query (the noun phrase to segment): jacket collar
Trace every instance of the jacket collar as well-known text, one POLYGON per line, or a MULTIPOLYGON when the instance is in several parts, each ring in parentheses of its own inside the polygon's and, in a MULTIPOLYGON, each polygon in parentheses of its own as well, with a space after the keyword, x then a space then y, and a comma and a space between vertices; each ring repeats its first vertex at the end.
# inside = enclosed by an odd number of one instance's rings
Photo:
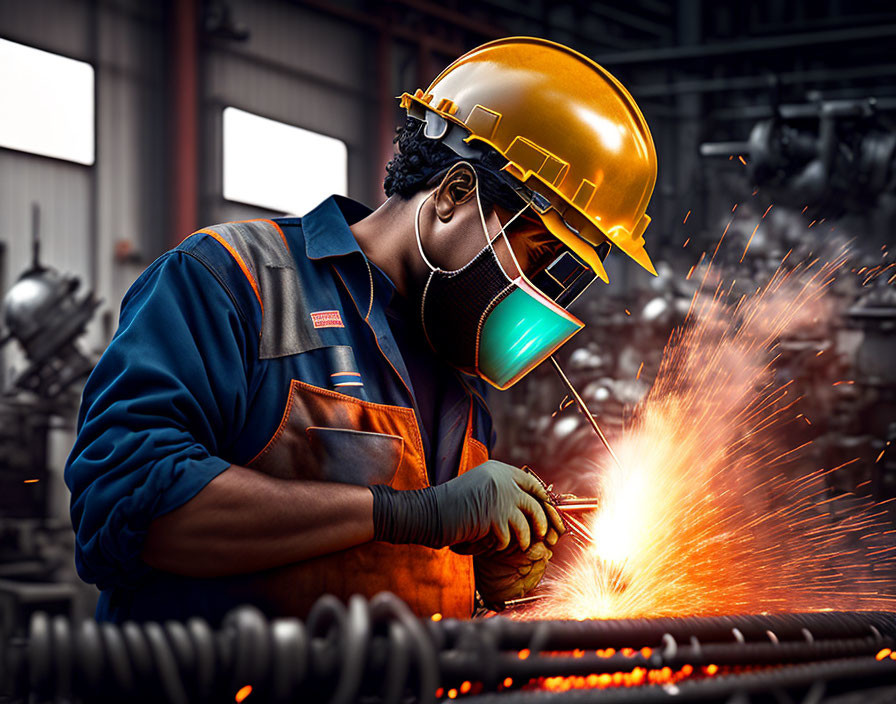
POLYGON ((334 195, 326 199, 302 218, 301 224, 304 235, 307 258, 314 260, 346 255, 361 250, 349 227, 373 212, 364 205, 342 196, 334 195))

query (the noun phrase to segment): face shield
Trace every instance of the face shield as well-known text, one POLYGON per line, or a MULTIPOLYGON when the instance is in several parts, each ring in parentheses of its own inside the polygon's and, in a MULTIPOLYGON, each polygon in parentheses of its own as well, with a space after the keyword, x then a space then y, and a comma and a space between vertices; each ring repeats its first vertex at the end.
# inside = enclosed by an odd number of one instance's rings
MULTIPOLYGON (((539 365, 584 327, 583 323, 566 309, 597 279, 595 272, 570 249, 548 234, 549 248, 534 257, 526 257, 525 248, 520 246, 519 228, 514 232, 513 221, 519 222, 522 214, 532 204, 528 203, 489 241, 493 249, 499 238, 503 238, 513 260, 513 267, 508 267, 496 256, 505 276, 511 283, 484 313, 477 342, 476 374, 501 390, 509 388, 539 365)), ((596 253, 603 260, 611 249, 608 244, 596 253)))

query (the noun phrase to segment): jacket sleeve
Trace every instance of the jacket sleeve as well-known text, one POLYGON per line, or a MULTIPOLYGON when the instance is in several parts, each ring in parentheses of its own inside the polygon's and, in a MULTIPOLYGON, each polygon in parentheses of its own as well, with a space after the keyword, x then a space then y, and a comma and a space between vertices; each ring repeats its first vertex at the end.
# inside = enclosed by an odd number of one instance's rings
POLYGON ((140 582, 151 570, 140 558, 148 527, 154 519, 184 504, 231 464, 220 456, 244 425, 249 368, 258 344, 221 281, 202 263, 185 251, 172 251, 160 258, 134 283, 122 304, 118 331, 86 383, 78 421, 78 436, 65 468, 65 481, 72 493, 71 516, 76 536, 76 566, 81 577, 103 589, 140 582))

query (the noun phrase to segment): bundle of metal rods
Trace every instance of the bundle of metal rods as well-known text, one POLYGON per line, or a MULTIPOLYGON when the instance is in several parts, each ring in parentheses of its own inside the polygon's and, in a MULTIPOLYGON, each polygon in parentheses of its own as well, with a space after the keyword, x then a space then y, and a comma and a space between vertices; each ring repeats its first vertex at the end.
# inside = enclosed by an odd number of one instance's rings
POLYGON ((545 691, 544 683, 563 679, 614 684, 600 692, 601 701, 656 701, 674 696, 677 701, 722 701, 759 692, 809 691, 816 703, 827 693, 889 685, 896 681, 896 614, 883 612, 827 613, 605 621, 517 621, 500 617, 470 621, 418 619, 392 594, 381 594, 368 601, 354 596, 345 606, 333 597, 321 597, 304 622, 294 619, 267 620, 258 610, 247 606, 231 612, 217 630, 198 618, 185 622, 108 624, 88 621, 74 627, 66 618, 34 615, 27 636, 0 641, 0 700, 23 701, 166 701, 174 703, 240 701, 251 695, 251 702, 324 701, 433 701, 442 697, 498 702, 580 698, 593 691, 545 691), (621 673, 674 671, 694 675, 666 682, 642 677, 636 686, 621 673))

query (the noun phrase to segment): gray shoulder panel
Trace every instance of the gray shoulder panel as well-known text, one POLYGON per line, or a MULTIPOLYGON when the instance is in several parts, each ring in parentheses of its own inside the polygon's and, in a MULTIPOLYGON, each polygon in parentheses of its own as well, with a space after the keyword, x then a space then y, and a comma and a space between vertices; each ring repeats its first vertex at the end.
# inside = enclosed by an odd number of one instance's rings
POLYGON ((317 330, 311 326, 307 298, 293 260, 278 228, 271 222, 261 220, 217 225, 204 229, 213 231, 229 244, 242 259, 257 287, 262 304, 262 328, 259 346, 259 359, 268 359, 286 356, 324 347, 317 330))

